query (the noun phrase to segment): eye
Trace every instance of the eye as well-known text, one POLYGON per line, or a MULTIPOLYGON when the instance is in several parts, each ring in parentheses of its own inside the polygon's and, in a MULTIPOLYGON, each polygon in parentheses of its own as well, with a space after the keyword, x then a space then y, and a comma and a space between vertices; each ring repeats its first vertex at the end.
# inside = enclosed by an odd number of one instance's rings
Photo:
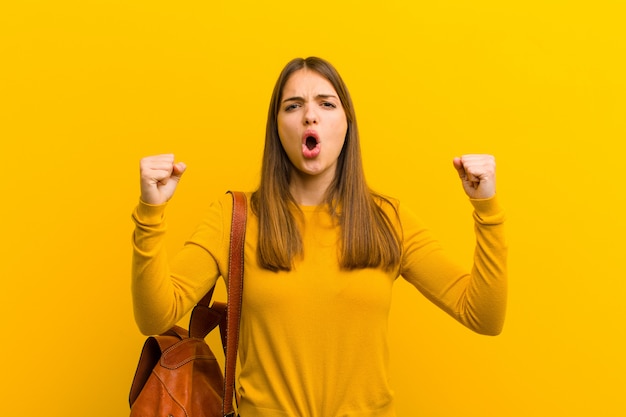
POLYGON ((300 107, 300 104, 298 103, 293 103, 286 106, 285 106, 284 110, 288 112, 296 109, 296 108, 300 107))
POLYGON ((335 108, 337 107, 334 103, 326 101, 323 101, 321 104, 322 107, 331 108, 335 108))

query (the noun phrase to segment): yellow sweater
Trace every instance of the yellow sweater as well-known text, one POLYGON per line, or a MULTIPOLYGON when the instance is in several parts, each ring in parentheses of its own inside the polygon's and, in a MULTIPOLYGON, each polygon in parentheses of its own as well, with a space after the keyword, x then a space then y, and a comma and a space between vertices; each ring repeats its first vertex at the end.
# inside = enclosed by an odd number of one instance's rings
MULTIPOLYGON (((401 275, 429 299, 464 325, 481 334, 499 334, 503 323, 506 300, 506 248, 502 226, 504 215, 493 197, 487 200, 472 200, 477 241, 473 268, 470 273, 447 258, 439 245, 413 214, 397 203, 399 220, 396 224, 403 237, 402 263, 399 270, 388 272, 376 269, 345 271, 339 269, 337 259, 338 231, 325 210, 314 207, 303 207, 305 226, 302 235, 305 252, 292 271, 275 273, 259 268, 256 262, 258 227, 257 218, 249 210, 245 250, 245 270, 239 356, 241 364, 237 387, 240 398, 240 414, 245 417, 394 417, 393 393, 388 380, 388 319, 393 283, 401 275)), ((133 214, 135 223, 132 283, 135 317, 141 331, 146 334, 160 333, 175 324, 208 291, 227 268, 232 200, 225 196, 210 207, 205 219, 180 252, 170 262, 164 249, 164 206, 151 206, 140 202, 133 214)))

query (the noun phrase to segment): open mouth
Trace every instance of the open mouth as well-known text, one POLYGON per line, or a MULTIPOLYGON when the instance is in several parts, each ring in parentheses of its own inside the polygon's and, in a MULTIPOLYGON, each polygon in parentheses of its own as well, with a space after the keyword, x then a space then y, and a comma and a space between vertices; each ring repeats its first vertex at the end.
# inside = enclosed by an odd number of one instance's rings
POLYGON ((317 134, 318 133, 311 129, 305 132, 302 138, 302 153, 304 157, 308 159, 312 159, 316 157, 320 154, 321 150, 321 144, 317 134))
POLYGON ((316 138, 312 136, 307 136, 305 140, 305 145, 309 150, 313 150, 317 145, 318 143, 317 138, 316 138))

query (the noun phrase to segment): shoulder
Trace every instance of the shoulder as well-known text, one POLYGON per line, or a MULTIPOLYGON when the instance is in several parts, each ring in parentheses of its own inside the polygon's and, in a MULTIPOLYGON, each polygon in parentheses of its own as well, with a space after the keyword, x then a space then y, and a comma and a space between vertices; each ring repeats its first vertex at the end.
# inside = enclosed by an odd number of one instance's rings
POLYGON ((228 191, 223 194, 214 200, 210 205, 215 208, 219 208, 223 213, 231 213, 233 208, 234 195, 239 194, 243 196, 246 202, 246 205, 249 207, 252 196, 253 193, 248 191, 236 191, 228 191))
POLYGON ((404 204, 397 198, 380 194, 376 194, 372 193, 373 197, 376 204, 394 226, 403 230, 407 229, 424 229, 424 225, 423 222, 415 212, 411 208, 404 204))
POLYGON ((377 193, 372 193, 372 197, 374 202, 379 209, 389 216, 392 215, 395 217, 399 216, 400 202, 397 198, 377 193))
MULTIPOLYGON (((233 196, 230 191, 218 196, 210 203, 205 211, 204 216, 203 225, 207 227, 221 228, 225 233, 228 233, 231 223, 234 204, 233 203, 233 196)), ((245 199, 248 208, 251 194, 250 192, 241 192, 245 199)))

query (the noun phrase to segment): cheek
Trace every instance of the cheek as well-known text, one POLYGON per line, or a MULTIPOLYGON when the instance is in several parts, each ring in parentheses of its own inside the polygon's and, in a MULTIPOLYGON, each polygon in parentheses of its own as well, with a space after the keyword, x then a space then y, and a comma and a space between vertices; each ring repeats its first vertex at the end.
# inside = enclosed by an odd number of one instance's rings
POLYGON ((338 120, 335 126, 335 129, 337 133, 337 139, 340 143, 340 144, 342 148, 347 136, 348 124, 346 119, 342 119, 344 120, 338 120))
POLYGON ((288 117, 280 116, 277 119, 277 128, 280 139, 281 137, 281 142, 286 141, 292 133, 294 129, 292 127, 293 123, 288 117))
POLYGON ((343 133, 343 137, 345 138, 347 132, 348 126, 348 121, 345 112, 341 112, 341 114, 336 118, 335 123, 335 128, 343 133))
POLYGON ((290 135, 288 128, 279 124, 277 127, 278 135, 281 147, 285 152, 290 160, 293 158, 295 153, 298 152, 300 148, 298 143, 291 139, 292 135, 290 135))
POLYGON ((278 117, 277 124, 277 130, 280 142, 284 149, 286 144, 285 140, 287 137, 287 131, 283 122, 280 117, 279 119, 278 117))

